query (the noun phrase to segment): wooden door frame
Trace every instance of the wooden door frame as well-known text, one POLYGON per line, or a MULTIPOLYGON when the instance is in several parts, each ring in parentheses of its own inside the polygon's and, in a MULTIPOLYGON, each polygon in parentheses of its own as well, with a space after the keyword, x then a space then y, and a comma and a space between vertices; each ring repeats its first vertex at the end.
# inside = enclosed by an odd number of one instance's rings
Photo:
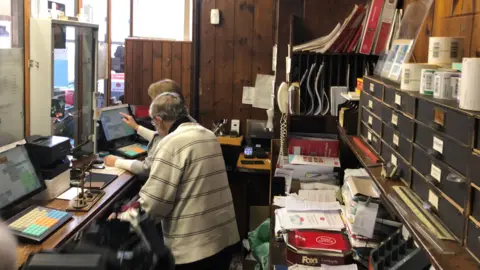
POLYGON ((191 84, 190 95, 191 99, 190 104, 190 111, 192 115, 195 119, 199 120, 200 113, 199 106, 199 85, 200 71, 199 67, 200 59, 200 16, 201 12, 202 0, 193 0, 192 9, 192 53, 191 55, 192 59, 191 64, 192 68, 191 77, 191 84))

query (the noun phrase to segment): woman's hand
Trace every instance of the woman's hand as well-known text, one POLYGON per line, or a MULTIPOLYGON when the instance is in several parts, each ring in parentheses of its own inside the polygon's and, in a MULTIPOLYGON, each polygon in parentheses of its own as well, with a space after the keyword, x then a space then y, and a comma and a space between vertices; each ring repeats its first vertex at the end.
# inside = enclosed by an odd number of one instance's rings
POLYGON ((109 155, 104 158, 104 164, 109 167, 114 167, 115 165, 115 163, 119 157, 113 155, 109 155))
POLYGON ((138 130, 139 125, 136 122, 132 116, 121 112, 119 113, 122 115, 123 119, 122 119, 124 123, 128 125, 130 127, 135 130, 138 130))

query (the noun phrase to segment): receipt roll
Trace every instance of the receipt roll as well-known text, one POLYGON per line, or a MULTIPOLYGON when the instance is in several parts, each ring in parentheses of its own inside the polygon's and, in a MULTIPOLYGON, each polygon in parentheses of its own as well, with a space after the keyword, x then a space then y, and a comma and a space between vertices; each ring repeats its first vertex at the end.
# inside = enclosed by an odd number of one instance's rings
POLYGON ((451 63, 456 62, 461 62, 464 52, 464 37, 430 37, 429 42, 429 46, 428 63, 432 64, 441 65, 447 64, 451 65, 451 63))
POLYGON ((480 58, 464 58, 462 65, 462 75, 459 92, 460 96, 459 107, 462 109, 476 111, 480 111, 480 58))
POLYGON ((401 90, 406 91, 419 91, 420 89, 421 77, 421 73, 422 69, 434 69, 438 66, 424 63, 406 63, 402 65, 401 88, 401 90))

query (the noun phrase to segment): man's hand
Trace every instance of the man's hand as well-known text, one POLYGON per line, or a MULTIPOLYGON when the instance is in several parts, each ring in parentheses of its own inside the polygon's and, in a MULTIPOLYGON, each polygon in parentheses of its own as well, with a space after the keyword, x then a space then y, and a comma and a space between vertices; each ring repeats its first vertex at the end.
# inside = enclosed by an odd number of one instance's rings
POLYGON ((121 112, 119 113, 122 115, 123 119, 122 119, 124 123, 128 125, 130 127, 135 130, 138 130, 139 125, 136 122, 132 116, 121 112))
POLYGON ((116 160, 120 158, 120 157, 112 155, 111 155, 104 157, 104 163, 105 165, 110 167, 114 167, 115 165, 116 160))

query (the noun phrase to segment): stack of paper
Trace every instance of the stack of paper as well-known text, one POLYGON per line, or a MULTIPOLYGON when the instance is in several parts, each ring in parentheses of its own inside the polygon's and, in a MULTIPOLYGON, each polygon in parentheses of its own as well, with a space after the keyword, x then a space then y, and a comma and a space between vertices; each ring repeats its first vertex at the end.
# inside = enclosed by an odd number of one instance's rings
POLYGON ((283 230, 312 229, 318 230, 339 231, 345 228, 345 226, 338 211, 320 212, 288 212, 286 208, 276 209, 277 221, 282 229, 283 230))
POLYGON ((306 180, 319 180, 319 181, 335 179, 334 168, 336 167, 340 167, 340 162, 338 158, 326 157, 309 156, 297 155, 289 155, 289 160, 288 164, 283 165, 282 169, 291 170, 293 179, 306 180))
POLYGON ((323 202, 309 201, 301 199, 295 196, 288 196, 286 199, 286 207, 287 211, 292 212, 310 212, 329 211, 340 210, 341 206, 338 201, 330 202, 323 202))

